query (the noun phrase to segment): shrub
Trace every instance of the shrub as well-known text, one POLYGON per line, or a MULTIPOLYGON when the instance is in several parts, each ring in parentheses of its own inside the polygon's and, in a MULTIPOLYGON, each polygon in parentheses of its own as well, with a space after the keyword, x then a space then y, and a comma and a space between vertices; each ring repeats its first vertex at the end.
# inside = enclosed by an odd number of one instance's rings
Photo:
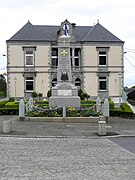
POLYGON ((51 90, 48 90, 47 95, 48 98, 51 97, 51 90))
POLYGON ((81 104, 88 104, 95 105, 96 104, 96 100, 81 100, 81 104))
POLYGON ((134 116, 134 114, 129 106, 125 103, 121 103, 121 106, 117 108, 111 109, 110 110, 110 116, 124 117, 127 118, 133 118, 134 116))
POLYGON ((11 109, 13 108, 7 109, 5 108, 3 112, 4 113, 7 115, 19 115, 19 110, 20 109, 16 108, 11 109))
POLYGON ((81 107, 90 107, 94 106, 94 104, 81 104, 81 107))
POLYGON ((4 97, 5 95, 4 91, 0 91, 0 97, 4 97))
POLYGON ((84 110, 86 111, 81 111, 80 113, 82 117, 96 116, 97 116, 101 115, 97 112, 93 110, 84 110))
POLYGON ((11 102, 15 101, 14 98, 9 98, 9 102, 11 102))
POLYGON ((3 100, 5 101, 1 101, 0 104, 0 108, 4 108, 6 103, 9 101, 7 100, 3 100))
POLYGON ((114 109, 114 102, 110 100, 109 103, 109 107, 110 109, 114 109))
POLYGON ((86 98, 88 99, 90 97, 86 92, 82 92, 84 91, 80 89, 78 91, 78 95, 82 101, 83 100, 86 98))
POLYGON ((36 91, 33 91, 31 95, 31 97, 36 98, 38 95, 36 91))
POLYGON ((37 103, 35 104, 42 104, 45 105, 43 104, 48 105, 49 104, 48 100, 40 100, 35 102, 37 103))
POLYGON ((40 100, 35 102, 35 106, 47 108, 49 106, 49 102, 46 100, 40 100))
POLYGON ((11 109, 16 108, 20 109, 19 108, 19 102, 8 102, 5 104, 5 108, 11 109))
POLYGON ((10 108, 0 108, 0 115, 18 115, 19 113, 19 109, 17 108, 12 108, 14 109, 10 108))
POLYGON ((41 99, 43 95, 42 93, 38 93, 39 100, 40 99, 41 99))
POLYGON ((125 103, 121 103, 121 109, 124 111, 128 112, 132 112, 131 108, 125 103))

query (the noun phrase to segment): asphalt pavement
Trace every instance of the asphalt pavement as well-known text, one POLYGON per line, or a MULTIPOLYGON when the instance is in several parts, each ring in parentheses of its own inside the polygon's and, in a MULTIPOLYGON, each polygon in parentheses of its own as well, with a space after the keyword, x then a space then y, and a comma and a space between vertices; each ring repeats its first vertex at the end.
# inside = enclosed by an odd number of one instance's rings
MULTIPOLYGON (((98 122, 86 123, 80 123, 60 122, 46 122, 38 121, 34 122, 30 121, 20 121, 18 117, 19 116, 0 116, 0 136, 13 136, 32 137, 73 137, 96 138, 100 137, 97 135, 98 129, 98 122), (7 121, 8 120, 12 121, 12 130, 10 133, 4 134, 3 131, 3 121, 7 121)), ((106 137, 109 136, 114 137, 131 136, 135 136, 135 119, 130 119, 116 118, 112 117, 114 118, 110 118, 110 122, 106 124, 106 130, 107 132, 106 137)))

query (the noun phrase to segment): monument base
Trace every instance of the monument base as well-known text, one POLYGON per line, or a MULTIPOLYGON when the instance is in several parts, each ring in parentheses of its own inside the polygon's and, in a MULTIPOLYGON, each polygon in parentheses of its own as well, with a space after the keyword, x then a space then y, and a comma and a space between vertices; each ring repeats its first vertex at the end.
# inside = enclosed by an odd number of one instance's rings
POLYGON ((62 106, 69 107, 80 107, 80 97, 78 95, 78 91, 77 87, 76 87, 72 84, 70 83, 65 82, 58 84, 54 87, 52 89, 52 95, 49 99, 49 107, 64 107, 62 106))
POLYGON ((76 96, 68 97, 60 96, 62 97, 55 96, 51 96, 49 99, 49 107, 64 107, 62 106, 69 107, 80 107, 80 98, 76 96))

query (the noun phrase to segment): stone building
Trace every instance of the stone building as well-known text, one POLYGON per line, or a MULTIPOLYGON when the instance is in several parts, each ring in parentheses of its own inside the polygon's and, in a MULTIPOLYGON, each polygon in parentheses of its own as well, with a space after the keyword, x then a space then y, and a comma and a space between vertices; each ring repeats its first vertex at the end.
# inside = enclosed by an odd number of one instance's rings
POLYGON ((32 25, 29 21, 15 34, 8 40, 6 41, 7 45, 7 89, 8 97, 15 97, 19 99, 24 97, 27 98, 30 96, 33 91, 43 94, 43 98, 47 96, 47 91, 57 84, 57 69, 59 57, 58 51, 59 45, 59 37, 65 33, 64 25, 66 24, 67 32, 70 36, 70 56, 72 76, 72 83, 80 89, 81 89, 88 93, 92 99, 96 98, 98 95, 102 98, 107 97, 119 97, 121 93, 123 87, 124 77, 124 73, 123 50, 124 42, 110 32, 100 24, 98 23, 93 26, 78 26, 74 23, 70 23, 67 19, 58 26, 52 25, 32 25))

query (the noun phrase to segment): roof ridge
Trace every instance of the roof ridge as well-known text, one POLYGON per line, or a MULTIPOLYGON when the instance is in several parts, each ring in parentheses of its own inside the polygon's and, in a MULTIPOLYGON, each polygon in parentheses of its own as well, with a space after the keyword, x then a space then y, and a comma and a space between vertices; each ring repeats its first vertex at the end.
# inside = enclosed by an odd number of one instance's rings
POLYGON ((93 26, 89 26, 87 27, 92 27, 85 36, 82 40, 83 42, 89 34, 93 31, 95 25, 93 26))

